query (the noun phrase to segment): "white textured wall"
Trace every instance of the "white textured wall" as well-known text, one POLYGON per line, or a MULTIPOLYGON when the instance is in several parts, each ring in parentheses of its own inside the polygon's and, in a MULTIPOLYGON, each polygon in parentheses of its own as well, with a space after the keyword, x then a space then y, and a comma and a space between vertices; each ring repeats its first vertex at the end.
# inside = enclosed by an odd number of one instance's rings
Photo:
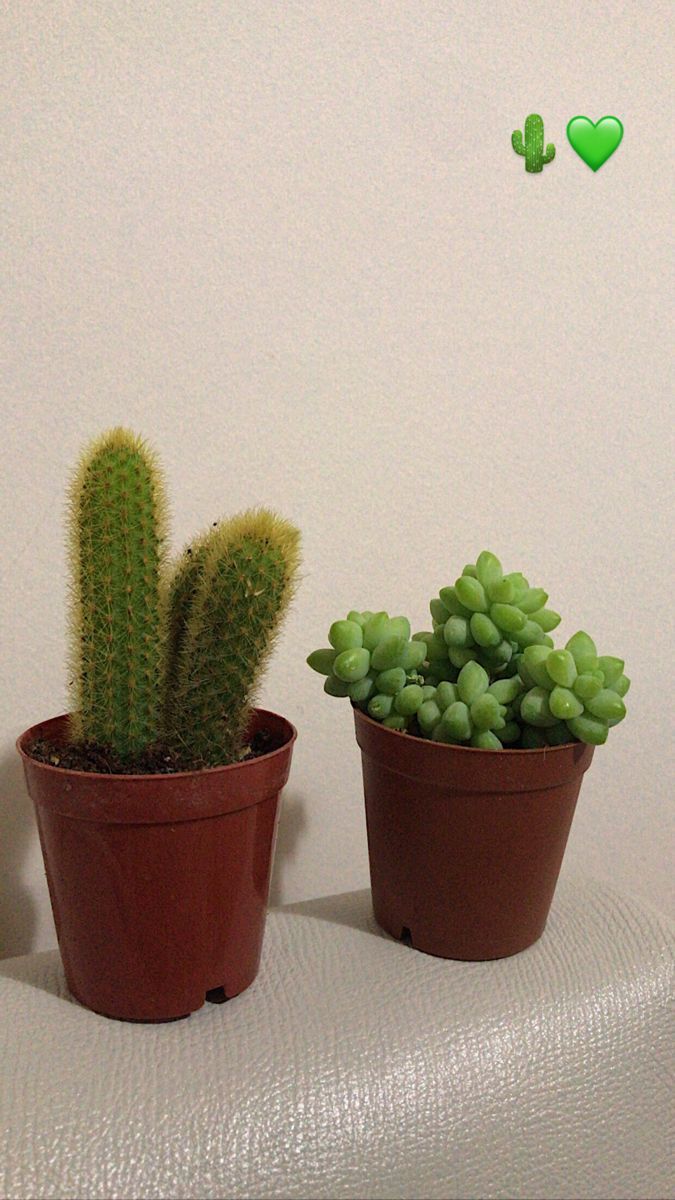
POLYGON ((6 105, 3 258, 5 351, 3 411, 3 628, 1 910, 6 953, 52 945, 53 932, 30 811, 23 795, 12 739, 27 725, 65 706, 63 486, 83 441, 113 423, 127 423, 153 440, 165 462, 173 500, 175 545, 222 513, 257 502, 276 505, 304 530, 305 582, 269 675, 263 699, 296 721, 300 735, 281 831, 274 897, 288 900, 365 885, 367 866, 358 759, 347 706, 327 699, 303 662, 333 619, 354 605, 408 613, 419 628, 427 625, 426 600, 484 546, 549 587, 566 635, 582 624, 597 636, 603 651, 624 653, 633 682, 629 720, 599 752, 587 778, 564 870, 583 868, 667 908, 670 818, 672 425, 666 313, 668 177, 668 5, 654 2, 605 4, 399 0, 160 0, 143 4, 8 0, 0 20, 6 105), (566 121, 577 113, 620 116, 626 137, 615 157, 594 176, 565 142, 566 121), (558 157, 539 177, 527 176, 509 141, 530 111, 541 111, 558 157))

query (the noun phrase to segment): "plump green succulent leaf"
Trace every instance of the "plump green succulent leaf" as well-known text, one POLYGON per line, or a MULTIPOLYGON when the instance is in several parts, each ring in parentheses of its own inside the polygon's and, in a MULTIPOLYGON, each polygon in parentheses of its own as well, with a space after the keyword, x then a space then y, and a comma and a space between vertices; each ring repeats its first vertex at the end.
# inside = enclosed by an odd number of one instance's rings
POLYGON ((607 740, 608 732, 608 722, 585 711, 582 715, 568 720, 567 724, 570 731, 578 740, 588 744, 601 745, 607 740))
POLYGON ((446 622, 443 629, 443 639, 448 647, 465 648, 475 645, 471 627, 471 620, 462 616, 452 615, 446 622))
POLYGON ((347 683, 353 683, 365 677, 369 673, 371 662, 371 655, 364 647, 348 649, 339 652, 333 664, 333 675, 347 683))
POLYGON ((624 697, 627 693, 630 687, 630 679, 625 674, 620 676, 612 686, 613 690, 616 691, 619 696, 624 697))
POLYGON ((409 684, 400 691, 394 696, 394 708, 397 713, 404 716, 409 717, 413 716, 418 710, 423 702, 423 690, 421 686, 416 684, 409 684))
POLYGON ((558 719, 552 712, 550 706, 549 693, 544 687, 536 686, 524 694, 520 707, 520 713, 524 722, 529 725, 543 728, 555 725, 558 719))
POLYGON ((603 686, 604 678, 598 678, 597 673, 588 672, 577 675, 572 686, 575 694, 580 700, 586 702, 599 693, 603 686))
POLYGON ((470 706, 476 699, 486 691, 489 685, 489 677, 485 669, 476 662, 469 661, 461 669, 457 683, 457 689, 460 700, 470 706))
POLYGON ((371 652, 373 651, 383 637, 387 629, 389 621, 388 613, 381 611, 372 614, 365 624, 363 631, 363 646, 371 652))
POLYGON ((345 698, 349 697, 350 691, 350 685, 332 675, 324 679, 324 692, 329 695, 336 698, 345 698))
POLYGON ((426 659, 427 653, 426 644, 422 641, 418 641, 411 640, 406 645, 403 652, 403 657, 402 666, 407 671, 416 670, 421 668, 426 659))
POLYGON ((490 604, 486 592, 479 580, 468 575, 463 575, 456 581, 455 590, 460 603, 472 613, 477 612, 488 613, 490 604))
POLYGON ((494 554, 489 551, 484 551, 480 553, 476 562, 476 574, 479 581, 489 595, 491 591, 501 580, 503 576, 502 566, 498 558, 494 554))
POLYGON ((580 674, 592 671, 598 667, 598 658, 595 643, 589 635, 583 631, 578 631, 567 642, 565 648, 573 655, 577 669, 580 674))
POLYGON ((502 743, 496 733, 489 730, 482 730, 474 733, 471 739, 471 746, 478 749, 489 750, 503 750, 502 743))
POLYGON ((361 623, 347 619, 334 622, 330 628, 328 638, 331 645, 338 653, 357 648, 363 648, 363 628, 361 623))
POLYGON ((406 672, 403 667, 394 667, 381 672, 376 676, 376 684, 377 692, 389 695, 395 695, 403 689, 406 685, 406 672))
POLYGON ((393 696, 380 693, 376 693, 369 702, 367 711, 374 719, 382 721, 387 717, 391 715, 393 707, 393 696))
POLYGON ((584 704, 575 694, 572 690, 562 686, 555 686, 550 694, 549 701, 551 712, 558 720, 567 720, 581 715, 584 710, 584 704))
POLYGON ((471 616, 471 610, 465 607, 460 601, 457 595, 456 588, 453 586, 441 588, 439 595, 442 603, 449 614, 467 617, 471 616))
POLYGON ((617 722, 623 719, 626 714, 626 709, 622 698, 613 689, 602 689, 597 695, 586 702, 586 711, 596 717, 617 722))
POLYGON ((605 687, 609 688, 613 688, 623 673, 625 665, 624 660, 613 656, 600 656, 598 660, 598 665, 599 669, 603 674, 605 687))
POLYGON ((575 661, 569 650, 551 650, 545 662, 546 669, 552 681, 561 687, 568 689, 572 687, 577 677, 577 670, 575 661))
POLYGON ((430 737, 433 730, 436 725, 440 720, 442 715, 439 707, 433 698, 426 698, 422 703, 418 709, 416 714, 416 718, 421 731, 426 736, 430 737))
POLYGON ((333 664, 338 653, 333 647, 318 649, 310 653, 305 661, 313 670, 322 675, 328 676, 332 674, 333 664))
POLYGON ((378 691, 383 690, 377 686, 372 674, 370 673, 364 677, 347 685, 347 693, 350 699, 355 703, 362 704, 368 700, 378 691))

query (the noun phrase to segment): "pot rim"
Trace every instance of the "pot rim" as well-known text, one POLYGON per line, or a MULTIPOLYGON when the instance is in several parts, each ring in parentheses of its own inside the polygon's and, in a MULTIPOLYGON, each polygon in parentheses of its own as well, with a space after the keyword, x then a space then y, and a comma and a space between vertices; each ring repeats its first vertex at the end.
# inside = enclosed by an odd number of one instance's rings
POLYGON ((497 751, 436 742, 414 735, 401 735, 354 707, 355 730, 357 743, 365 757, 379 763, 380 769, 417 780, 434 789, 459 790, 471 792, 522 793, 555 787, 567 778, 589 768, 595 748, 578 741, 534 750, 497 751), (388 735, 397 734, 397 741, 388 735))
POLYGON ((281 746, 264 754, 236 763, 175 772, 127 773, 87 771, 51 765, 35 758, 27 752, 23 745, 32 737, 37 737, 37 731, 53 721, 66 720, 71 714, 65 713, 37 722, 17 737, 15 744, 18 752, 24 762, 30 763, 32 767, 64 778, 69 776, 88 780, 147 781, 174 780, 213 777, 226 772, 237 771, 286 753, 288 749, 292 748, 297 738, 297 729, 288 719, 270 710, 254 707, 251 712, 261 717, 272 717, 284 722, 290 732, 281 746))
MULTIPOLYGON (((433 748, 433 752, 438 751, 445 752, 449 751, 469 755, 494 755, 496 751, 459 744, 438 742, 403 731, 392 729, 377 721, 351 701, 353 712, 371 725, 381 729, 384 735, 404 736, 411 741, 433 748)), ((523 748, 513 749, 504 746, 500 752, 500 760, 505 756, 514 759, 524 756, 531 758, 536 755, 546 757, 559 752, 569 751, 570 747, 585 745, 577 739, 562 744, 528 749, 523 748)))

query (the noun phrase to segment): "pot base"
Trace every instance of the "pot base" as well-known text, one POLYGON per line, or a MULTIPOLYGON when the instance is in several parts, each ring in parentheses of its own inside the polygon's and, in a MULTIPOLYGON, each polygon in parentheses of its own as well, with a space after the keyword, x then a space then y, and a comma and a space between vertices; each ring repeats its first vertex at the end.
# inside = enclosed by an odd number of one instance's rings
POLYGON ((374 905, 373 911, 375 919, 380 928, 398 942, 418 952, 432 957, 459 962, 476 962, 497 961, 523 952, 536 944, 545 931, 545 926, 531 939, 503 952, 495 953, 487 952, 482 954, 475 948, 463 953, 454 946, 449 948, 439 945, 438 941, 395 921, 391 922, 377 912, 374 905))
POLYGON ((109 1019, 121 1021, 125 1023, 148 1024, 166 1024, 186 1020, 194 1013, 198 1011, 207 1004, 221 1005, 236 997, 251 986, 257 975, 257 970, 250 980, 237 990, 227 992, 223 986, 209 989, 205 994, 203 999, 183 1013, 167 1016, 143 1017, 123 1015, 118 1012, 105 1011, 97 1007, 92 1003, 87 1003, 71 986, 67 979, 69 991, 74 1000, 83 1007, 109 1019))

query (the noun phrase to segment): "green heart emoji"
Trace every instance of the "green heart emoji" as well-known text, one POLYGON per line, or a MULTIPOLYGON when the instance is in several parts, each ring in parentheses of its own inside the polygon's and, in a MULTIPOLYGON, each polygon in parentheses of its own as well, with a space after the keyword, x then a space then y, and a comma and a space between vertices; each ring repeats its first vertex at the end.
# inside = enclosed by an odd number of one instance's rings
POLYGON ((605 163, 618 147, 623 137, 623 126, 620 120, 614 116, 605 116, 594 124, 590 119, 584 116, 574 116, 567 125, 567 137, 572 147, 582 160, 595 172, 605 163))

